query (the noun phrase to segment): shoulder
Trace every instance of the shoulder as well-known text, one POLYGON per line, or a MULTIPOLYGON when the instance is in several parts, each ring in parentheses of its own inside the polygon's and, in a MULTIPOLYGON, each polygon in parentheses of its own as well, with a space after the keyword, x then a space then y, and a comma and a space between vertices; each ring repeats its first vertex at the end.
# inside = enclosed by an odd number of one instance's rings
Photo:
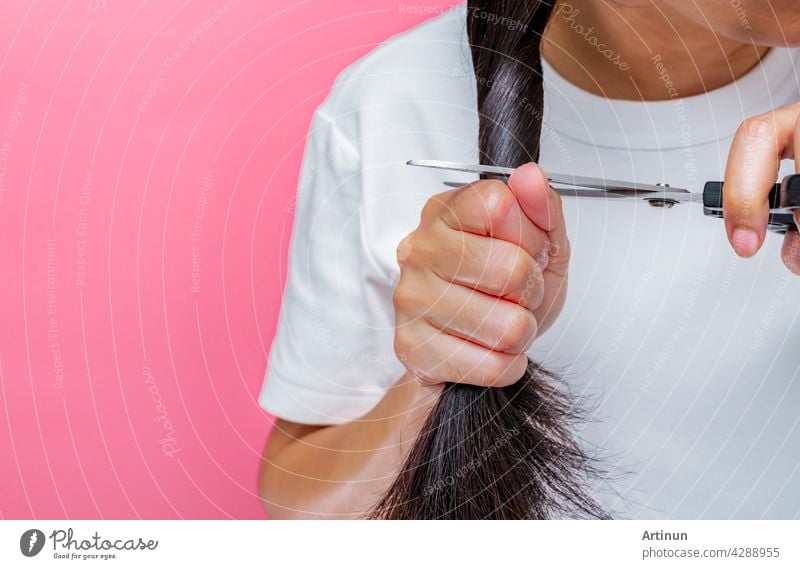
POLYGON ((348 67, 338 75, 330 94, 323 106, 323 110, 334 116, 363 111, 373 106, 398 102, 407 103, 419 100, 427 100, 431 94, 441 93, 442 88, 459 87, 462 80, 471 76, 472 70, 466 31, 466 6, 462 4, 451 9, 383 42, 369 53, 348 67))
POLYGON ((335 140, 331 150, 335 157, 336 175, 319 179, 319 184, 332 184, 335 179, 346 180, 338 186, 340 205, 357 213, 365 255, 383 283, 392 282, 398 274, 395 253, 397 243, 417 225, 422 207, 431 196, 444 191, 443 178, 434 172, 420 172, 405 165, 408 160, 423 158, 467 162, 476 160, 478 127, 474 75, 466 30, 466 5, 461 5, 388 40, 339 74, 328 98, 316 112, 335 140))

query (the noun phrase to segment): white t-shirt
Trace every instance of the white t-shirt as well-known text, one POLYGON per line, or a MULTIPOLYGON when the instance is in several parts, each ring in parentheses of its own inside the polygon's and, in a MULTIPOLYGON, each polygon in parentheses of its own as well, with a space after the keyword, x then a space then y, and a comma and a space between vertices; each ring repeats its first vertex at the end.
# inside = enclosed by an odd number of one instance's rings
MULTIPOLYGON (((760 255, 740 261, 728 246, 722 220, 705 217, 699 204, 667 208, 566 198, 565 213, 573 253, 568 299, 558 322, 532 347, 531 358, 564 373, 574 392, 593 399, 597 419, 586 426, 580 436, 600 451, 618 479, 612 489, 597 492, 618 517, 646 518, 792 518, 800 516, 800 324, 800 279, 787 272, 780 259, 781 236, 770 234, 760 255)), ((407 167, 407 159, 477 161, 476 94, 462 6, 386 42, 340 75, 331 93, 314 116, 302 172, 283 308, 260 401, 269 413, 304 424, 336 424, 355 419, 371 409, 405 370, 393 352, 394 314, 391 296, 400 273, 395 258, 398 241, 417 227, 422 206, 433 195, 446 190, 443 181, 471 181, 475 177, 407 167)), ((611 101, 579 90, 545 64, 545 109, 541 164, 549 171, 673 185, 701 191, 706 180, 721 180, 732 135, 743 119, 800 100, 796 50, 775 49, 735 84, 695 97, 654 102, 611 101)))

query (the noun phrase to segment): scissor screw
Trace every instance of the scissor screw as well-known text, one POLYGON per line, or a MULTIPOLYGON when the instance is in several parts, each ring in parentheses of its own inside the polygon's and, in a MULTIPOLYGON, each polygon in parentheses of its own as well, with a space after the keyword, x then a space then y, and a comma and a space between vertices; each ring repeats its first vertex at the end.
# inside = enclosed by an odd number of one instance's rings
POLYGON ((679 202, 675 200, 662 198, 656 198, 647 200, 651 207, 656 207, 671 208, 679 202))
MULTIPOLYGON (((664 198, 655 198, 648 201, 651 206, 654 207, 670 208, 679 203, 675 200, 664 198)), ((658 183, 655 185, 662 187, 669 188, 671 185, 664 183, 658 183)))

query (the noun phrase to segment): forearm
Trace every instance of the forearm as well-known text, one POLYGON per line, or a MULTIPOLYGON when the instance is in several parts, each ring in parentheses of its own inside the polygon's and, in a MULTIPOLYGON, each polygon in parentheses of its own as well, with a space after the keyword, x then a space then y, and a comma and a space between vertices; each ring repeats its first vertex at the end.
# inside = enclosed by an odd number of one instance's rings
POLYGON ((404 375, 373 410, 358 420, 338 426, 315 427, 280 421, 275 426, 266 447, 260 479, 260 491, 264 506, 272 518, 356 518, 366 513, 389 486, 399 470, 406 453, 435 401, 441 388, 422 387, 408 375, 404 375))

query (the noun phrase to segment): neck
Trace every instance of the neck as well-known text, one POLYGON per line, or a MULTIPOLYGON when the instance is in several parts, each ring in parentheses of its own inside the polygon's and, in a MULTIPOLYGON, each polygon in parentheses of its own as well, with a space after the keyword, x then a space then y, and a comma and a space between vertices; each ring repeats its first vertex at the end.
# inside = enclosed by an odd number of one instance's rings
POLYGON ((573 84, 591 93, 613 99, 642 100, 659 100, 696 95, 731 83, 754 67, 767 52, 768 48, 737 42, 720 36, 683 15, 653 3, 639 7, 621 6, 615 3, 578 1, 579 6, 563 1, 555 9, 543 43, 543 56, 556 71, 573 84))

